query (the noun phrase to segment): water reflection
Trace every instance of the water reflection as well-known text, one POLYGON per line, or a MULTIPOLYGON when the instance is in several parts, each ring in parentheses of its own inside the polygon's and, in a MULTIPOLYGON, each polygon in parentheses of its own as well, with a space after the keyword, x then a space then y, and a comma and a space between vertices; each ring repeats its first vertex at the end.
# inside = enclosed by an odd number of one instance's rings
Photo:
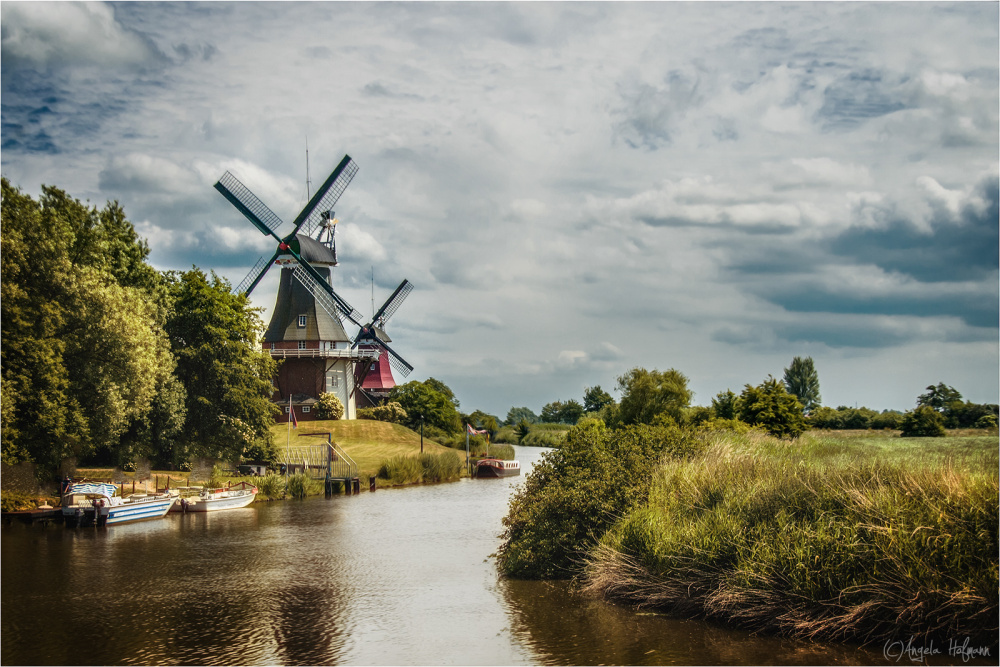
POLYGON ((886 662, 880 654, 856 647, 790 640, 773 637, 761 637, 699 621, 669 618, 655 613, 645 613, 584 597, 573 592, 570 582, 547 582, 504 580, 501 585, 505 601, 512 614, 512 632, 517 639, 530 647, 538 663, 554 665, 593 664, 657 665, 689 664, 700 665, 743 664, 771 665, 880 664, 886 662))

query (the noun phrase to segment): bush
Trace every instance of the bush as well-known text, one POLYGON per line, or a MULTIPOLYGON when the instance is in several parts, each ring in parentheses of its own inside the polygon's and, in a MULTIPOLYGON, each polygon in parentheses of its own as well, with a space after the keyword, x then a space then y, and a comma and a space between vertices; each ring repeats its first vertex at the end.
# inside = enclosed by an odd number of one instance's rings
POLYGON ((37 505, 35 496, 27 493, 3 490, 0 494, 0 510, 7 512, 35 509, 37 505))
POLYGON ((802 405, 794 395, 788 393, 783 383, 770 377, 757 387, 746 385, 737 402, 737 411, 739 419, 749 424, 761 426, 774 436, 795 439, 807 429, 802 405))
POLYGON ((871 419, 870 428, 878 430, 895 430, 899 428, 902 422, 903 414, 893 410, 886 410, 871 419))
POLYGON ((533 428, 522 438, 519 444, 523 446, 559 448, 562 445, 566 438, 568 431, 546 430, 537 430, 533 428))
POLYGON ((563 578, 572 576, 581 568, 583 556, 614 521, 646 497, 652 473, 663 455, 685 456, 697 450, 698 446, 692 432, 673 428, 638 425, 612 430, 594 419, 570 430, 562 447, 544 454, 512 498, 504 524, 503 542, 498 551, 498 566, 505 575, 521 578, 563 578))
POLYGON ((316 418, 322 420, 339 420, 343 418, 344 412, 344 405, 334 393, 321 393, 318 401, 314 408, 315 412, 316 418))
POLYGON ((369 408, 358 408, 357 415, 359 419, 363 419, 402 424, 409 418, 407 413, 398 402, 391 401, 381 405, 369 408))
POLYGON ((975 422, 975 428, 996 430, 998 427, 998 420, 996 415, 989 414, 981 417, 975 422))
POLYGON ((931 407, 926 405, 921 405, 904 416, 900 425, 901 435, 905 437, 941 437, 946 435, 943 416, 931 407))

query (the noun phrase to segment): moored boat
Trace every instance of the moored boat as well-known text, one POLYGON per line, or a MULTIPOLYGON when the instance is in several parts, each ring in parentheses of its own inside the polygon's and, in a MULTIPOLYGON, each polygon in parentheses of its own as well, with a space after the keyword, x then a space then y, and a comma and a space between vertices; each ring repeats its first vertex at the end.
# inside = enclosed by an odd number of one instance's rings
POLYGON ((482 478, 494 478, 514 476, 520 475, 520 465, 518 461, 514 460, 506 460, 491 458, 478 460, 476 467, 476 476, 482 478))
POLYGON ((63 494, 62 509, 63 520, 69 525, 113 525, 144 520, 164 517, 177 499, 176 495, 166 494, 134 494, 126 498, 115 495, 117 486, 106 483, 80 482, 69 485, 63 494))
POLYGON ((183 497, 179 499, 180 512, 205 512, 246 507, 253 502, 258 491, 257 487, 242 481, 239 485, 226 488, 203 489, 195 496, 183 497))

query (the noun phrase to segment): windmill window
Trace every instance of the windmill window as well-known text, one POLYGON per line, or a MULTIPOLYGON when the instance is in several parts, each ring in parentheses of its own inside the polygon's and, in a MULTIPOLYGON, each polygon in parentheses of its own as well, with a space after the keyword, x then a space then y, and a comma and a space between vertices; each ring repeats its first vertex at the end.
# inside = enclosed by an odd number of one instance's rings
POLYGON ((284 410, 286 414, 290 412, 288 411, 290 410, 288 406, 286 406, 285 405, 284 410))
POLYGON ((306 348, 306 341, 298 341, 298 349, 301 350, 305 350, 306 348))
POLYGON ((303 406, 301 409, 303 413, 308 413, 311 411, 311 407, 309 406, 303 406))
POLYGON ((298 327, 305 327, 307 322, 307 316, 305 315, 299 315, 298 318, 298 327))

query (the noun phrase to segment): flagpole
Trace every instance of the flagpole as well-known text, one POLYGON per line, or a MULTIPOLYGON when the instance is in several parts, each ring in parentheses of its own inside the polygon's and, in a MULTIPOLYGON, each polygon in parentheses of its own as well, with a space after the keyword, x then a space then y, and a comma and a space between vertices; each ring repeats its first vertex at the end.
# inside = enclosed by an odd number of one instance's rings
POLYGON ((292 397, 290 394, 289 399, 289 413, 287 421, 288 426, 287 433, 285 461, 285 475, 288 476, 289 463, 288 456, 290 445, 290 435, 292 419, 292 397))
POLYGON ((467 467, 467 472, 471 473, 470 459, 469 452, 469 425, 467 425, 466 432, 466 451, 467 457, 466 461, 467 467))

